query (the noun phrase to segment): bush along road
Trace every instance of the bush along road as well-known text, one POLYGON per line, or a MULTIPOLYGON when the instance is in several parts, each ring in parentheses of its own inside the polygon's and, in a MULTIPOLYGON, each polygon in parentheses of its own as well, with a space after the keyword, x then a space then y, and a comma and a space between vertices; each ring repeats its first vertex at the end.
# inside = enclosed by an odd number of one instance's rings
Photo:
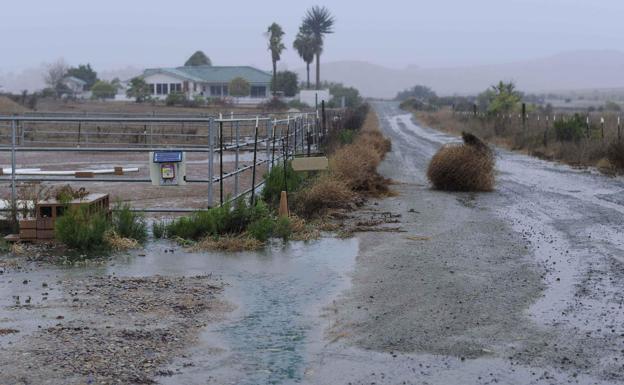
POLYGON ((335 341, 318 359, 317 377, 333 383, 420 384, 557 384, 561 383, 616 384, 624 380, 624 182, 589 171, 582 171, 496 148, 497 179, 493 193, 452 193, 432 190, 425 176, 429 160, 444 143, 458 143, 462 140, 421 126, 394 103, 376 103, 375 108, 381 121, 383 134, 392 140, 393 148, 379 168, 381 175, 395 179, 398 196, 376 202, 368 209, 401 215, 401 232, 372 232, 359 235, 360 248, 351 288, 331 307, 329 336, 335 341))

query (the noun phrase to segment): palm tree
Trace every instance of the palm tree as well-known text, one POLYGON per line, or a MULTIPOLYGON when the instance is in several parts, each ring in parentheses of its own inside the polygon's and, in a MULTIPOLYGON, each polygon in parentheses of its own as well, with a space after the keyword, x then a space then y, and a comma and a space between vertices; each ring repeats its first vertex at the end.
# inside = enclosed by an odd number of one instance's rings
POLYGON ((310 89, 310 65, 314 60, 314 56, 317 48, 316 45, 316 40, 313 35, 302 26, 299 31, 293 44, 293 48, 296 49, 299 55, 303 60, 306 64, 307 76, 307 89, 310 89))
POLYGON ((277 63, 281 58, 281 54, 286 48, 283 43, 282 38, 285 34, 281 26, 276 23, 274 23, 269 26, 266 34, 269 39, 269 43, 268 48, 271 52, 272 57, 273 73, 273 96, 275 97, 277 90, 277 63))
POLYGON ((303 28, 310 33, 314 37, 315 41, 316 69, 316 88, 320 90, 320 58, 323 48, 323 39, 325 35, 333 33, 333 27, 335 23, 335 20, 326 7, 314 6, 308 10, 303 21, 303 28))

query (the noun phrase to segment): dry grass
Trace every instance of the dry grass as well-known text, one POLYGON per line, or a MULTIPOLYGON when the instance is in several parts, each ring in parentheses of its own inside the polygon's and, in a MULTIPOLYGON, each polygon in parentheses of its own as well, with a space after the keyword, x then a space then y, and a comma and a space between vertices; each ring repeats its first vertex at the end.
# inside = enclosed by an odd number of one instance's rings
POLYGON ((253 251, 262 249, 265 245, 264 243, 247 235, 243 234, 238 236, 230 235, 223 236, 216 238, 210 236, 205 238, 192 247, 192 251, 219 251, 232 252, 253 251))
POLYGON ((618 141, 620 142, 615 142, 610 145, 607 150, 607 156, 610 163, 616 168, 620 170, 624 170, 624 141, 618 141))
POLYGON ((309 187, 302 190, 294 196, 294 211, 306 218, 322 216, 330 209, 349 209, 358 204, 367 196, 380 196, 390 194, 389 185, 391 181, 383 177, 377 172, 377 168, 391 147, 391 142, 383 136, 379 130, 379 121, 374 111, 369 111, 363 126, 352 143, 345 145, 334 150, 329 157, 329 170, 313 181, 309 187))
POLYGON ((0 114, 17 114, 26 112, 31 111, 24 107, 5 96, 0 96, 0 114))
POLYGON ((494 174, 494 158, 490 149, 477 138, 468 134, 464 134, 464 144, 458 145, 448 145, 441 148, 434 156, 429 165, 427 175, 434 188, 441 190, 454 191, 489 191, 493 190, 495 181, 494 174))
POLYGON ((133 239, 125 238, 120 236, 114 231, 110 231, 106 233, 105 238, 106 243, 110 246, 113 251, 124 251, 132 249, 136 249, 140 247, 140 243, 133 239))
POLYGON ((320 230, 312 224, 308 223, 303 219, 295 215, 290 215, 290 222, 292 234, 290 238, 291 240, 300 241, 308 241, 318 239, 322 236, 321 235, 320 230))
MULTIPOLYGON (((525 133, 520 119, 507 119, 503 120, 479 118, 453 114, 450 109, 442 109, 435 112, 416 112, 416 117, 426 125, 456 135, 464 131, 472 132, 488 142, 503 147, 548 160, 559 161, 577 167, 598 166, 598 162, 607 157, 616 171, 624 172, 624 143, 618 142, 617 133, 614 129, 613 117, 606 116, 608 124, 605 130, 605 136, 603 140, 598 128, 594 127, 592 133, 578 141, 557 141, 552 123, 548 124, 543 119, 539 122, 534 120, 528 121, 525 133)), ((592 116, 592 121, 597 122, 602 114, 592 116)), ((613 172, 612 169, 601 168, 609 173, 613 172)))
POLYGON ((354 193, 346 182, 335 177, 330 174, 324 174, 314 180, 308 188, 303 189, 295 194, 293 205, 295 212, 307 218, 324 214, 329 209, 349 208, 358 196, 354 193))

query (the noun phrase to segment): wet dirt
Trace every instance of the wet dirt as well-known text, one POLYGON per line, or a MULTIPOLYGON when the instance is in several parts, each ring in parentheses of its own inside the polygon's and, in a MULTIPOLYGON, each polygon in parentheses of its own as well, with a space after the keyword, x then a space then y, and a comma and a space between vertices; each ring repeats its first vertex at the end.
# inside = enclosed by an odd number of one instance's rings
POLYGON ((341 335, 344 352, 338 343, 333 346, 336 353, 319 366, 319 376, 330 383, 427 384, 499 383, 514 384, 615 384, 624 381, 624 264, 624 208, 614 199, 603 199, 624 193, 623 179, 607 178, 591 171, 581 171, 497 149, 498 182, 496 192, 484 194, 456 194, 434 191, 429 188, 425 175, 428 160, 440 146, 459 139, 420 126, 394 103, 376 103, 375 108, 380 117, 384 133, 392 139, 393 149, 379 170, 399 182, 395 187, 400 196, 377 202, 379 209, 403 214, 402 227, 408 234, 360 234, 360 251, 351 288, 338 301, 333 333, 341 335), (340 367, 350 374, 335 374, 340 367))

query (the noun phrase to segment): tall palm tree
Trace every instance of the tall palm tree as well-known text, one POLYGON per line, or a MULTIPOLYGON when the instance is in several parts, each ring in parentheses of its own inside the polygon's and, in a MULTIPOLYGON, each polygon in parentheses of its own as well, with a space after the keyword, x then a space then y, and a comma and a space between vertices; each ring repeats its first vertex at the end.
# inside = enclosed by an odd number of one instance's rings
POLYGON ((281 58, 281 54, 286 48, 283 43, 282 38, 285 34, 281 26, 276 23, 272 23, 268 28, 266 34, 269 40, 268 48, 271 52, 272 57, 273 73, 273 96, 275 97, 277 90, 277 63, 281 58))
POLYGON ((317 49, 316 44, 316 40, 312 34, 302 26, 299 31, 293 43, 293 48, 296 49, 299 55, 303 60, 306 64, 307 76, 307 89, 310 89, 310 65, 314 60, 314 56, 317 49))
POLYGON ((315 44, 316 66, 316 88, 320 90, 320 58, 323 48, 323 40, 325 35, 333 33, 333 27, 335 23, 335 19, 334 18, 326 7, 314 6, 308 10, 303 21, 303 28, 314 36, 316 45, 315 44))

